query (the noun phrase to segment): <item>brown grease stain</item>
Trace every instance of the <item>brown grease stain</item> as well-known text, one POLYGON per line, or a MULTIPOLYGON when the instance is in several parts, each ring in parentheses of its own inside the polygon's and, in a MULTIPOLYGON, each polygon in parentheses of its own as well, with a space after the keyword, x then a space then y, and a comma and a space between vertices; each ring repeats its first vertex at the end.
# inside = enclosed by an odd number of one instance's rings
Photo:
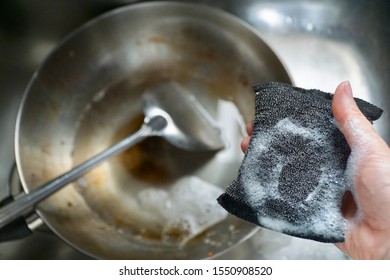
MULTIPOLYGON (((182 176, 191 174, 198 168, 214 156, 215 152, 197 152, 185 151, 175 147, 162 138, 158 137, 151 137, 144 140, 135 146, 130 148, 117 156, 120 162, 124 166, 126 171, 138 180, 145 182, 151 185, 158 185, 170 183, 182 176)), ((114 141, 125 138, 130 132, 135 131, 140 128, 143 122, 143 115, 141 114, 131 120, 118 130, 114 137, 114 141)))
POLYGON ((167 39, 161 36, 156 35, 154 36, 153 36, 149 38, 149 42, 157 44, 162 44, 167 43, 167 39))

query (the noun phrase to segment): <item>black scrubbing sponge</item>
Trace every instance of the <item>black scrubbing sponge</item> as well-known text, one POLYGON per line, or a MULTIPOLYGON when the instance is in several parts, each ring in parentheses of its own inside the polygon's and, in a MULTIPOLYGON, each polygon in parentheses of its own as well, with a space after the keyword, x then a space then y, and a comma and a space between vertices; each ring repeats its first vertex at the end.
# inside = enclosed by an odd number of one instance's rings
MULTIPOLYGON (((337 127, 332 112, 332 94, 316 90, 308 90, 281 83, 267 83, 254 86, 256 107, 253 128, 253 133, 237 178, 218 199, 219 204, 232 214, 247 221, 272 230, 298 237, 324 242, 344 242, 345 221, 340 210, 343 194, 353 186, 346 178, 345 172, 350 149, 344 137, 337 127)), ((378 119, 382 113, 382 109, 356 98, 359 108, 371 122, 378 119)))

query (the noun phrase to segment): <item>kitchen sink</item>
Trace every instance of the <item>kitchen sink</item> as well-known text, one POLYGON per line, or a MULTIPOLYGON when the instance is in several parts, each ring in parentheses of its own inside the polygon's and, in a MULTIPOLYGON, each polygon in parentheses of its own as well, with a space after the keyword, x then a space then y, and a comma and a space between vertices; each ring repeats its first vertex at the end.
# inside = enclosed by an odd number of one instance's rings
MULTIPOLYGON (((183 1, 215 6, 233 14, 245 21, 258 31, 266 42, 271 46, 287 68, 295 85, 307 88, 315 88, 332 93, 340 81, 349 80, 352 85, 355 96, 367 100, 384 109, 384 113, 380 120, 375 123, 375 127, 381 136, 390 144, 389 114, 390 110, 390 66, 390 25, 389 20, 390 2, 383 0, 368 1, 364 0, 240 0, 205 0, 201 1, 183 1)), ((19 189, 14 183, 14 133, 18 107, 24 91, 31 77, 48 54, 65 36, 80 25, 104 12, 123 5, 142 1, 106 1, 102 0, 66 1, 35 0, 31 1, 15 0, 3 0, 0 4, 0 130, 2 134, 0 145, 0 200, 19 189)), ((331 244, 325 244, 294 238, 260 229, 257 234, 218 258, 224 259, 343 259, 347 258, 331 244)), ((0 243, 0 259, 88 259, 89 257, 75 250, 61 240, 43 225, 35 223, 33 234, 18 240, 0 243)))

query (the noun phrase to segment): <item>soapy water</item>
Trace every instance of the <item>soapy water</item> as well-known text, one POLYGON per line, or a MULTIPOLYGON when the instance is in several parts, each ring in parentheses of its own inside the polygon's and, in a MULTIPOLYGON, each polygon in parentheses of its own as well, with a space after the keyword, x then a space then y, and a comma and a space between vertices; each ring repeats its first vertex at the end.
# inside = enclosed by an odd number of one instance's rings
POLYGON ((179 180, 168 190, 149 188, 140 192, 137 197, 140 207, 154 216, 158 217, 159 222, 162 229, 162 242, 182 245, 215 224, 221 221, 227 217, 227 212, 216 203, 216 198, 223 192, 222 188, 211 184, 194 176, 189 176, 179 180))
MULTIPOLYGON (((208 229, 227 218, 228 214, 217 202, 217 198, 222 194, 224 190, 218 182, 211 182, 196 176, 186 176, 176 181, 175 184, 166 190, 159 188, 148 188, 138 194, 138 198, 139 206, 153 216, 159 217, 159 226, 162 228, 161 239, 164 243, 171 244, 183 245, 208 229)), ((199 170, 203 177, 217 179, 221 182, 221 173, 226 173, 226 167, 230 165, 235 165, 239 166, 243 155, 240 150, 240 141, 245 134, 245 123, 238 109, 232 102, 224 100, 219 100, 218 103, 216 120, 212 121, 221 129, 226 147, 215 155, 214 160, 206 164, 199 170), (211 164, 215 165, 218 161, 218 168, 211 168, 211 164), (209 174, 211 170, 213 174, 209 174)), ((214 245, 215 241, 210 240, 210 245, 214 245)), ((226 174, 223 177, 230 180, 226 174)))
MULTIPOLYGON (((207 236, 210 228, 226 219, 228 214, 216 201, 217 197, 224 192, 225 181, 230 181, 235 174, 226 175, 226 169, 239 168, 243 156, 239 144, 245 133, 245 123, 235 104, 229 101, 218 100, 215 121, 222 131, 226 147, 199 166, 196 172, 178 176, 174 175, 169 181, 159 182, 159 174, 153 174, 157 179, 153 181, 143 180, 128 172, 120 157, 104 164, 95 170, 88 176, 82 178, 77 181, 78 189, 87 203, 103 220, 117 228, 118 233, 126 237, 133 236, 138 239, 154 242, 161 242, 168 245, 176 245, 181 246, 203 233, 207 236), (109 208, 100 207, 111 201, 117 202, 109 208), (99 187, 100 191, 96 193, 96 187, 99 187)), ((103 89, 83 112, 89 117, 94 115, 94 106, 108 96, 103 89)), ((211 247, 216 244, 217 236, 207 239, 211 247)), ((79 125, 84 125, 84 118, 80 118, 79 125)), ((140 160, 138 157, 132 161, 140 160)))

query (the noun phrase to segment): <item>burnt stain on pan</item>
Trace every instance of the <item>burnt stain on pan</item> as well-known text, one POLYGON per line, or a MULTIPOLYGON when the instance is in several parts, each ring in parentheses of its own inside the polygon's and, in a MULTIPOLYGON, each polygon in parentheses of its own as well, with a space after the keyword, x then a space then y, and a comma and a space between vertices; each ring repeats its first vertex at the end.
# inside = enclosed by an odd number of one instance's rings
MULTIPOLYGON (((118 159, 132 177, 149 184, 168 184, 183 176, 191 174, 214 156, 215 152, 206 152, 196 153, 189 151, 185 151, 175 147, 162 138, 158 137, 150 137, 131 148, 118 155, 118 159)), ((121 139, 129 135, 129 131, 134 131, 141 127, 144 116, 141 114, 128 122, 122 127, 118 131, 114 137, 114 141, 121 139)))

